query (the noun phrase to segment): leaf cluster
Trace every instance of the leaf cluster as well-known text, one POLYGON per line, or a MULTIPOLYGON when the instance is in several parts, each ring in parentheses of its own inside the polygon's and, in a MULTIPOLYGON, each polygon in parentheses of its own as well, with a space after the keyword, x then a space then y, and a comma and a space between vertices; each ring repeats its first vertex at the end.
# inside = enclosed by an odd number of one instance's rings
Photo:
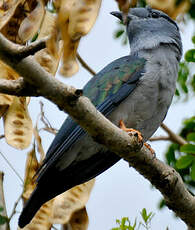
MULTIPOLYGON (((2 211, 3 213, 4 208, 2 207, 0 207, 0 221, 0 225, 4 225, 7 221, 8 223, 8 218, 5 216, 1 214, 2 211)), ((0 228, 1 228, 1 227, 0 226, 0 228)))
MULTIPOLYGON (((195 116, 192 117, 188 119, 187 119, 183 122, 183 126, 181 132, 178 134, 181 136, 189 143, 186 144, 181 146, 178 144, 174 143, 170 144, 166 153, 165 154, 166 161, 169 165, 177 170, 181 176, 188 189, 192 194, 195 190, 195 116)), ((164 208, 165 204, 164 200, 161 200, 159 204, 159 208, 164 208)))
MULTIPOLYGON (((187 96, 188 96, 191 91, 194 93, 195 91, 195 74, 193 73, 194 69, 193 63, 195 63, 195 48, 189 50, 185 53, 184 60, 184 61, 180 63, 179 68, 177 84, 176 96, 180 97, 183 94, 187 96)), ((195 36, 193 36, 192 39, 193 44, 195 45, 195 36)))
POLYGON ((140 213, 142 220, 141 220, 138 225, 136 218, 133 223, 132 225, 131 222, 128 217, 124 217, 120 220, 118 219, 116 220, 116 224, 119 226, 115 228, 112 228, 112 230, 136 230, 140 229, 141 226, 148 230, 149 228, 150 230, 151 222, 152 218, 154 217, 154 213, 150 212, 148 214, 145 208, 144 207, 140 213))

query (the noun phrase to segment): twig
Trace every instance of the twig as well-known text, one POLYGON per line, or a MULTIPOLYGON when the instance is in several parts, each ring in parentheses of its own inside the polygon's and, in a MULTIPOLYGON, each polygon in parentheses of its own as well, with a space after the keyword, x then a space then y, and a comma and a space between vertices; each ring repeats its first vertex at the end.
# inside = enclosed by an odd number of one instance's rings
POLYGON ((96 72, 85 62, 79 54, 78 52, 77 54, 77 58, 80 63, 88 72, 94 76, 95 74, 96 76, 96 72))
POLYGON ((0 139, 2 139, 6 136, 2 134, 1 136, 0 134, 0 139))
POLYGON ((52 228, 55 230, 59 230, 54 226, 52 224, 52 228))
POLYGON ((17 58, 21 58, 21 59, 26 57, 30 55, 34 55, 34 54, 42 49, 46 48, 46 43, 49 37, 45 37, 47 38, 44 38, 40 40, 33 42, 27 46, 20 46, 16 54, 19 57, 17 58))
POLYGON ((43 107, 44 107, 43 101, 42 103, 40 100, 40 108, 41 112, 40 115, 40 119, 43 123, 45 126, 46 127, 42 128, 41 129, 49 132, 55 135, 57 135, 55 134, 59 131, 55 128, 53 128, 51 124, 45 115, 43 107))
MULTIPOLYGON (((33 55, 38 51, 46 47, 46 42, 48 39, 48 37, 45 38, 41 40, 37 41, 36 41, 27 46, 23 46, 16 44, 13 43, 8 40, 7 41, 7 42, 3 48, 3 51, 10 54, 18 59, 17 61, 18 61, 24 58, 30 56, 28 55, 33 55)), ((10 58, 9 56, 8 58, 10 58)))
POLYGON ((187 143, 187 141, 180 136, 176 134, 169 128, 163 123, 162 122, 161 126, 164 130, 165 131, 168 133, 170 140, 174 142, 179 144, 180 145, 188 144, 187 143))
POLYGON ((16 208, 18 204, 22 197, 22 193, 18 198, 14 204, 12 211, 8 219, 9 219, 9 223, 10 222, 13 216, 14 216, 16 212, 16 208))
MULTIPOLYGON (((4 197, 3 184, 4 173, 0 171, 0 207, 4 208, 3 209, 3 210, 0 214, 8 219, 7 216, 6 206, 4 197)), ((0 225, 0 230, 7 230, 11 229, 9 228, 9 224, 8 222, 4 223, 6 224, 0 225)))
POLYGON ((155 137, 156 136, 152 137, 148 140, 152 142, 155 141, 171 141, 171 139, 169 137, 165 136, 157 136, 155 137))
POLYGON ((24 183, 23 180, 19 174, 12 165, 3 154, 0 150, 0 154, 9 166, 20 180, 21 180, 22 184, 24 183))

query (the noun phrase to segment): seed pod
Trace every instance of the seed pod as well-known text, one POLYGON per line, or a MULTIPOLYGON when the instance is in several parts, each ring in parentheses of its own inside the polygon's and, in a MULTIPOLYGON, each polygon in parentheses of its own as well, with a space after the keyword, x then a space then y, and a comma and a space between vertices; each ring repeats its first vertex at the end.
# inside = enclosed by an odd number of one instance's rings
MULTIPOLYGON (((26 162, 25 178, 24 185, 24 191, 22 195, 22 196, 24 203, 25 203, 34 189, 36 184, 33 178, 40 165, 36 158, 35 149, 33 148, 28 154, 28 156, 26 162)), ((21 229, 24 230, 33 230, 37 229, 46 230, 50 230, 51 228, 51 224, 48 217, 50 217, 53 200, 50 200, 50 201, 46 203, 43 205, 42 206, 36 214, 30 223, 23 228, 21 229)), ((19 227, 18 230, 20 229, 19 227)))
MULTIPOLYGON (((53 75, 55 75, 58 68, 59 63, 63 48, 62 42, 54 41, 51 42, 51 38, 50 41, 49 45, 51 45, 51 46, 41 50, 34 55, 34 56, 36 60, 45 70, 53 75), (52 47, 55 46, 55 48, 52 47), (50 51, 51 49, 52 51, 52 52, 50 51)), ((48 11, 46 11, 40 31, 37 40, 41 39, 51 34, 53 31, 56 24, 56 16, 48 11)))
POLYGON ((37 3, 37 5, 33 11, 23 20, 19 28, 18 33, 19 38, 24 42, 25 42, 31 39, 36 34, 40 27, 42 20, 44 16, 45 11, 44 6, 44 4, 42 0, 39 0, 37 3))
POLYGON ((69 222, 71 218, 72 215, 77 211, 85 207, 86 203, 88 200, 95 181, 95 179, 93 179, 83 184, 76 186, 60 195, 55 198, 53 204, 53 210, 51 218, 51 222, 54 224, 56 223, 61 224, 65 224, 69 222))
POLYGON ((91 29, 95 22, 98 15, 101 4, 101 0, 75 0, 73 7, 70 13, 69 21, 68 32, 70 36, 73 40, 77 40, 78 39, 82 36, 86 35, 91 29))
POLYGON ((77 49, 79 42, 79 40, 75 41, 73 41, 68 33, 68 29, 70 12, 73 10, 73 4, 75 0, 62 0, 61 5, 59 10, 58 19, 58 25, 60 29, 61 33, 61 36, 64 44, 63 45, 63 64, 60 70, 61 74, 67 77, 69 77, 76 73, 77 72, 79 68, 76 58, 77 49))
POLYGON ((27 148, 30 144, 32 139, 32 135, 33 131, 32 122, 28 112, 26 101, 26 97, 13 97, 13 101, 9 108, 8 109, 4 117, 4 123, 5 137, 8 144, 18 149, 23 149, 27 148))

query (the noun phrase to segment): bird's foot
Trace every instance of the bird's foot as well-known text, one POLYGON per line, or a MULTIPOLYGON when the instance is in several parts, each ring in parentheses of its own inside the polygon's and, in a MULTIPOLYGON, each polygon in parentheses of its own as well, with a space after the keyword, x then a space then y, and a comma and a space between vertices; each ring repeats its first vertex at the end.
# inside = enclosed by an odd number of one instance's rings
POLYGON ((156 155, 155 151, 151 148, 150 144, 149 144, 145 142, 144 145, 148 150, 150 150, 151 153, 154 157, 155 159, 156 155))
POLYGON ((138 140, 139 142, 143 142, 143 138, 141 133, 137 130, 131 128, 127 128, 124 123, 123 120, 120 120, 119 122, 119 126, 121 129, 129 134, 132 134, 137 136, 138 138, 138 140))

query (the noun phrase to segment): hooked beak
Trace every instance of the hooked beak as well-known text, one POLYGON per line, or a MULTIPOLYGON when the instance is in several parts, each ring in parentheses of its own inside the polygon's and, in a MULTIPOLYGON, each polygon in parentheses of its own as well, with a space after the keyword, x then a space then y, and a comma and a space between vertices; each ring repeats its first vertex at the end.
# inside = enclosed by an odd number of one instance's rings
POLYGON ((112 15, 118 18, 125 24, 126 24, 132 20, 134 19, 138 19, 138 17, 129 13, 128 14, 128 15, 123 14, 122 12, 114 11, 110 13, 112 15))
POLYGON ((114 11, 110 13, 112 15, 118 18, 122 21, 123 20, 123 16, 122 12, 114 11))

